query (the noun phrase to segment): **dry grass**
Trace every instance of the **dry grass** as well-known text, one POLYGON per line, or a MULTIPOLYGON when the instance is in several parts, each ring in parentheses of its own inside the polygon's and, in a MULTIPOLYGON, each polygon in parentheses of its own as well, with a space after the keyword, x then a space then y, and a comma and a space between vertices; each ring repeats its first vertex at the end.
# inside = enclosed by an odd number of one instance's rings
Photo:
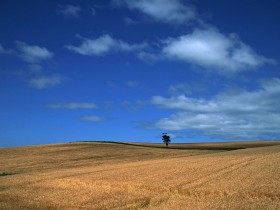
POLYGON ((136 145, 109 143, 94 143, 86 142, 56 145, 49 145, 29 147, 5 148, 0 150, 0 175, 0 209, 150 209, 280 209, 280 141, 271 142, 203 144, 193 144, 171 145, 173 149, 155 148, 160 145, 136 145), (248 148, 230 151, 229 149, 248 148))

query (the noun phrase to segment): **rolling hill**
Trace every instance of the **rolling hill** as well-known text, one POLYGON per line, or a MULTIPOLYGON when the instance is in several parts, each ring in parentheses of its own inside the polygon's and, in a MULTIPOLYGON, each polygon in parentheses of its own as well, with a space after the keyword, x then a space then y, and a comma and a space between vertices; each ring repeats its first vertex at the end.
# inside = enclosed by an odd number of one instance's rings
POLYGON ((158 144, 117 142, 78 142, 62 144, 7 148, 0 148, 0 209, 280 209, 280 141, 256 141, 254 142, 212 143, 202 144, 172 144, 167 148, 163 145, 158 144))

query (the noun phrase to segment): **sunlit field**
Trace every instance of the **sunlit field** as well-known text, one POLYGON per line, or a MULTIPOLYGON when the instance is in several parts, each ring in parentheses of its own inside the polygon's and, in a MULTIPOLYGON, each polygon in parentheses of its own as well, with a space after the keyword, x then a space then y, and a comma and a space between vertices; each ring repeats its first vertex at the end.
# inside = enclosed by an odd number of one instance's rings
POLYGON ((171 144, 168 148, 160 144, 126 143, 83 142, 25 147, 5 148, 0 148, 0 209, 136 209, 280 209, 280 141, 259 141, 255 142, 192 144, 171 144))

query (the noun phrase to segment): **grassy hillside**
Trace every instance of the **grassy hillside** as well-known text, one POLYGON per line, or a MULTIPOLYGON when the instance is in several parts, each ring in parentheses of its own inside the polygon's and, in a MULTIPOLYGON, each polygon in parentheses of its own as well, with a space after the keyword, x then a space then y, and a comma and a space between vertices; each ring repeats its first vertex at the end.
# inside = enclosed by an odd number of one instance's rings
POLYGON ((83 142, 54 145, 47 145, 28 147, 4 148, 0 149, 0 209, 151 209, 280 209, 280 141, 260 141, 254 142, 195 144, 172 144, 169 148, 156 144, 125 143, 83 142))

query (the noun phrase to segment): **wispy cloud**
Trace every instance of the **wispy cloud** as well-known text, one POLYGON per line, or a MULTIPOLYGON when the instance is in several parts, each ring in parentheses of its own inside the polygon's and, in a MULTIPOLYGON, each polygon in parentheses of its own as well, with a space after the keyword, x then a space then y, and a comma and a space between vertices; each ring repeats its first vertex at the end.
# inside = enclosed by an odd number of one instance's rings
POLYGON ((137 24, 137 21, 134 20, 128 17, 124 17, 123 19, 124 23, 128 26, 129 25, 133 25, 137 24))
POLYGON ((118 88, 118 86, 115 82, 109 81, 107 81, 106 84, 107 87, 113 88, 115 88, 113 89, 118 88))
POLYGON ((93 16, 96 16, 99 9, 102 9, 104 7, 97 5, 99 4, 93 4, 95 5, 90 4, 92 5, 88 7, 87 11, 91 13, 90 14, 93 16))
POLYGON ((172 95, 179 95, 183 94, 187 95, 191 95, 192 92, 189 84, 177 84, 175 85, 171 85, 168 90, 168 92, 172 95))
POLYGON ((237 71, 253 69, 267 63, 273 63, 274 61, 256 53, 252 48, 241 41, 236 34, 232 34, 228 36, 223 34, 214 28, 209 28, 205 29, 196 29, 190 34, 183 35, 179 37, 175 38, 170 38, 164 41, 164 46, 162 50, 163 55, 167 57, 167 58, 180 60, 185 62, 207 68, 217 69, 221 72, 227 73, 228 72, 237 72, 237 71))
POLYGON ((4 48, 0 43, 0 54, 7 54, 7 55, 15 53, 14 50, 10 49, 8 49, 4 48))
POLYGON ((38 63, 44 60, 46 60, 51 59, 54 55, 55 54, 44 47, 40 47, 36 45, 27 45, 26 43, 19 41, 17 41, 15 42, 19 52, 18 53, 19 56, 25 61, 31 63, 38 63))
POLYGON ((139 112, 142 108, 148 104, 149 104, 149 101, 138 100, 134 101, 126 100, 122 102, 121 105, 126 109, 124 110, 135 112, 139 112))
POLYGON ((162 59, 160 54, 157 54, 153 52, 145 51, 139 51, 141 52, 137 53, 137 57, 141 60, 148 63, 153 63, 161 59, 162 59))
POLYGON ((43 89, 56 86, 62 83, 64 79, 65 78, 59 75, 41 75, 32 78, 28 80, 28 84, 32 87, 33 87, 37 89, 43 89))
POLYGON ((101 122, 106 121, 106 119, 102 117, 96 116, 83 116, 85 117, 81 117, 82 122, 83 121, 96 122, 101 122))
POLYGON ((132 80, 128 81, 125 83, 127 86, 132 88, 137 87, 141 84, 140 83, 136 81, 130 81, 132 80))
POLYGON ((30 74, 37 75, 37 76, 42 74, 43 72, 43 67, 41 65, 37 64, 32 64, 32 63, 28 65, 28 69, 30 74))
POLYGON ((35 45, 29 45, 23 42, 19 41, 15 41, 17 49, 16 50, 10 49, 4 49, 0 43, 0 54, 8 54, 20 58, 28 63, 28 68, 24 70, 13 71, 13 75, 23 80, 31 87, 38 89, 43 89, 56 86, 62 83, 66 78, 58 74, 50 74, 44 71, 42 61, 50 59, 54 56, 54 53, 50 51, 44 47, 42 47, 35 45))
POLYGON ((164 22, 170 24, 185 24, 192 20, 196 18, 196 13, 194 9, 194 8, 189 5, 184 4, 179 0, 113 0, 114 5, 121 6, 125 6, 130 9, 133 10, 137 10, 151 18, 155 20, 160 22, 164 22))
POLYGON ((57 109, 96 109, 97 107, 98 106, 94 103, 83 103, 71 102, 69 103, 60 103, 48 104, 47 106, 48 108, 57 109))
POLYGON ((168 117, 161 119, 154 123, 154 127, 162 129, 173 130, 198 131, 207 135, 233 139, 235 138, 252 139, 261 138, 264 136, 272 136, 280 133, 280 116, 278 108, 278 104, 280 103, 280 79, 275 78, 271 80, 263 83, 260 89, 250 92, 245 90, 234 94, 224 93, 217 95, 213 99, 195 98, 187 97, 184 95, 168 98, 157 96, 152 98, 151 103, 161 108, 177 110, 178 112, 168 117))
POLYGON ((77 47, 77 46, 68 45, 64 47, 70 50, 82 55, 95 56, 99 56, 107 54, 113 52, 130 52, 139 51, 145 49, 148 45, 144 43, 138 44, 130 44, 121 40, 115 39, 113 39, 109 34, 108 36, 107 34, 95 39, 83 39, 83 41, 81 45, 77 47))
MULTIPOLYGON (((75 19, 80 17, 80 13, 83 11, 81 7, 80 6, 70 5, 60 5, 58 11, 58 13, 62 15, 64 18, 71 19, 75 19)), ((93 9, 92 12, 95 12, 93 9)))

